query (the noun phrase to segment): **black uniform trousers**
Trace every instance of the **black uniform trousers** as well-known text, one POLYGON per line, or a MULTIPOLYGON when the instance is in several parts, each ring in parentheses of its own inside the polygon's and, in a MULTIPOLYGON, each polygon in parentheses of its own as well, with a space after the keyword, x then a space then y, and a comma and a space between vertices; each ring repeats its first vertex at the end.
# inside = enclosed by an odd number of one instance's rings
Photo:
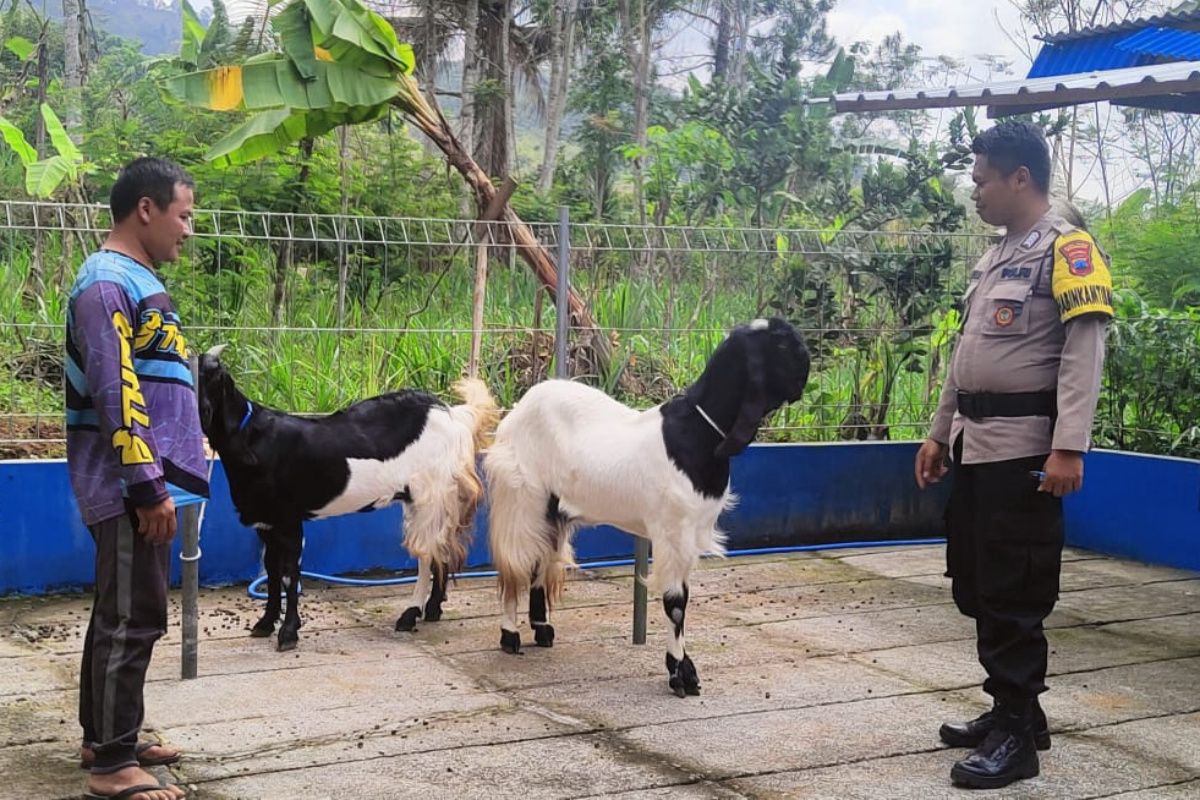
POLYGON ((94 773, 109 773, 138 763, 135 749, 144 718, 143 687, 154 644, 166 632, 170 544, 152 545, 136 530, 136 518, 131 513, 89 527, 96 546, 95 565, 96 580, 91 617, 85 639, 81 669, 79 717, 86 745, 95 749, 94 773))
POLYGON ((1042 469, 1047 455, 998 462, 962 465, 962 435, 954 443, 951 494, 946 513, 947 543, 947 574, 952 580, 953 597, 960 612, 976 621, 978 657, 988 676, 982 688, 1001 706, 1027 721, 1037 695, 1046 690, 1048 647, 1042 624, 1058 599, 1064 531, 1061 499, 1037 490, 1039 479, 1029 473, 1042 469))

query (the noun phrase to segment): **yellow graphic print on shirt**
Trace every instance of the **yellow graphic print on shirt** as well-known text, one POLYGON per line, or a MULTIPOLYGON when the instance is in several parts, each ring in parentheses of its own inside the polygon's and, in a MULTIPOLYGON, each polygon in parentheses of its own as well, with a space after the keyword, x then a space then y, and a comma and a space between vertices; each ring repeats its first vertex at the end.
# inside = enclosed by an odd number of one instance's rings
POLYGON ((122 426, 112 434, 112 446, 118 451, 121 463, 126 466, 153 463, 154 457, 147 443, 131 429, 135 421, 144 428, 149 428, 150 422, 138 378, 133 368, 131 340, 133 333, 131 324, 122 312, 118 311, 113 314, 112 320, 119 339, 122 386, 121 391, 122 426))
POLYGON ((1057 237, 1054 247, 1053 293, 1058 305, 1061 319, 1064 323, 1085 314, 1098 313, 1110 318, 1114 315, 1111 276, 1108 266, 1091 236, 1082 230, 1057 237))
POLYGON ((134 344, 135 349, 139 354, 152 345, 158 352, 173 353, 186 361, 188 355, 186 340, 179 330, 178 323, 173 314, 166 317, 157 309, 149 309, 141 313, 139 325, 134 344))

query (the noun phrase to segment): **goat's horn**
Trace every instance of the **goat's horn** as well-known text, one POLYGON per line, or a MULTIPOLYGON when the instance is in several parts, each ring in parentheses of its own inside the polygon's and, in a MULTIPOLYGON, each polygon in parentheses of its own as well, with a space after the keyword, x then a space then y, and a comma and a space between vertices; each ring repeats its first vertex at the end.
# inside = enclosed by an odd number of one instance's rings
POLYGON ((219 358, 220 356, 227 346, 225 342, 214 346, 207 351, 205 354, 214 358, 219 358))

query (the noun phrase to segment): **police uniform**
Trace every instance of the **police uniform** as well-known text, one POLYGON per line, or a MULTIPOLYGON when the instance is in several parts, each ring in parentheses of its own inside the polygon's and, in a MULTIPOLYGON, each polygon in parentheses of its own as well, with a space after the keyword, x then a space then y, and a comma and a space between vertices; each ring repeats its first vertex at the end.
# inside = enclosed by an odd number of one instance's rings
POLYGON ((1031 474, 1042 469, 1051 449, 1087 452, 1101 378, 1106 323, 1113 316, 1111 278, 1105 256, 1090 236, 1051 210, 1019 237, 1006 237, 987 251, 972 272, 964 303, 965 317, 930 434, 931 439, 952 446, 952 491, 946 514, 948 575, 952 578, 954 600, 962 613, 976 620, 979 658, 988 675, 983 688, 998 702, 1031 723, 1038 694, 1046 690, 1047 646, 1042 623, 1057 601, 1063 541, 1062 500, 1037 489, 1041 479, 1031 474))

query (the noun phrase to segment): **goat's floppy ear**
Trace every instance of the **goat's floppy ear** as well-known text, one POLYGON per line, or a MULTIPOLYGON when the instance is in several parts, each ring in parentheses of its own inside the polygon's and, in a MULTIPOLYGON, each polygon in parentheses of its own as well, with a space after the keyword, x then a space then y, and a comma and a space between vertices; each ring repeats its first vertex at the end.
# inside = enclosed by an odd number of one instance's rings
POLYGON ((742 399, 735 422, 727 432, 725 438, 714 451, 715 455, 728 458, 741 452, 754 440, 769 405, 766 395, 766 368, 761 348, 755 346, 753 335, 741 332, 742 340, 740 344, 743 353, 745 374, 742 388, 742 399))

